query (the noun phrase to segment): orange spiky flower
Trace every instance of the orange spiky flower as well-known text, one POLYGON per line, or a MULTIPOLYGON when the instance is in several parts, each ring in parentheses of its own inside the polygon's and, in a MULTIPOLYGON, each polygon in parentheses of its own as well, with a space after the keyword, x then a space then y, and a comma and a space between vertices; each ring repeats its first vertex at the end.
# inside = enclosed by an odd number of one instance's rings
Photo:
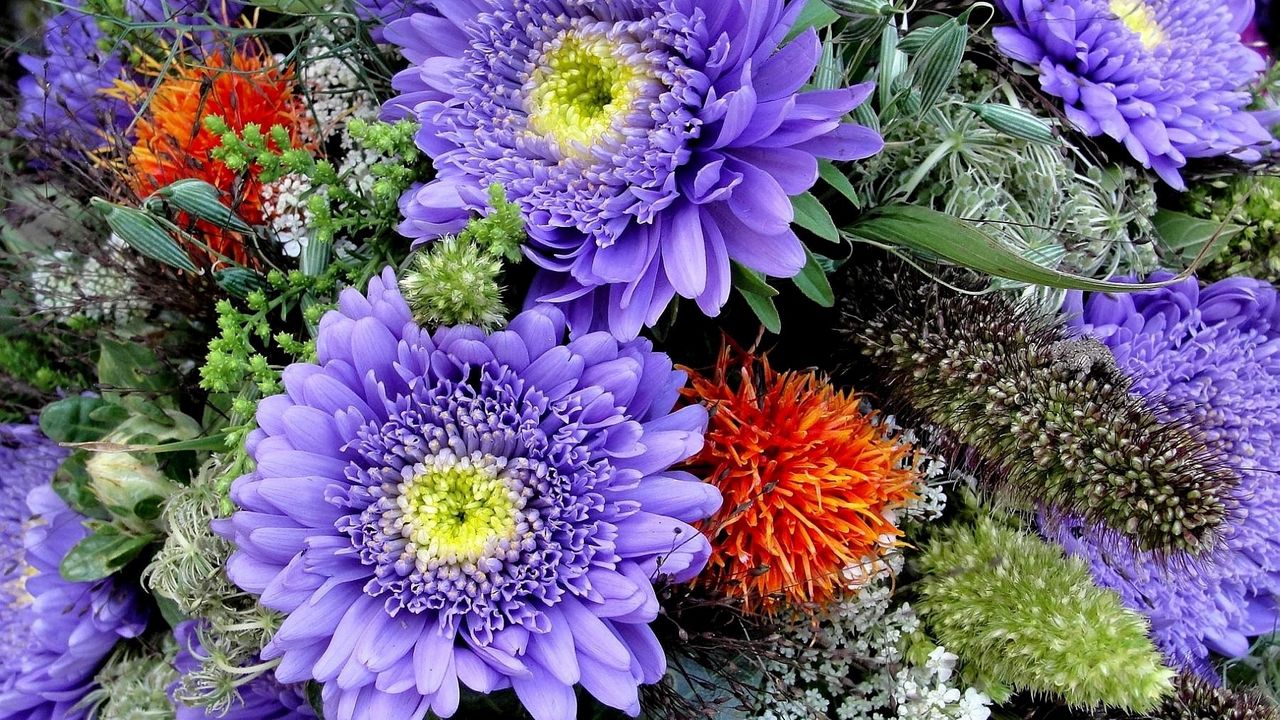
MULTIPOLYGON (((240 173, 211 156, 221 138, 204 126, 206 117, 219 116, 239 135, 251 123, 267 134, 274 125, 288 130, 292 146, 298 146, 306 120, 305 109, 297 92, 292 68, 282 67, 260 43, 248 42, 234 49, 212 54, 200 62, 180 61, 161 78, 153 89, 128 84, 121 91, 144 108, 136 126, 137 139, 127 160, 132 187, 141 198, 182 178, 202 179, 222 191, 222 200, 252 226, 264 223, 260 168, 255 165, 240 173)), ((243 264, 252 262, 239 234, 198 221, 193 234, 210 248, 188 247, 193 259, 207 259, 216 266, 223 263, 221 255, 243 264)), ((279 151, 274 142, 268 138, 268 146, 279 151)), ((188 221, 178 218, 185 227, 188 221)))
POLYGON ((913 488, 918 476, 911 447, 888 434, 875 415, 861 412, 859 396, 838 391, 816 373, 775 372, 766 359, 749 352, 734 352, 724 347, 711 378, 689 370, 692 383, 685 396, 707 404, 711 417, 703 451, 690 461, 691 469, 720 488, 724 499, 720 512, 702 525, 713 546, 711 561, 699 581, 728 597, 741 599, 745 610, 770 612, 783 603, 793 606, 827 602, 851 583, 843 571, 884 554, 901 534, 888 515, 915 497, 913 488))

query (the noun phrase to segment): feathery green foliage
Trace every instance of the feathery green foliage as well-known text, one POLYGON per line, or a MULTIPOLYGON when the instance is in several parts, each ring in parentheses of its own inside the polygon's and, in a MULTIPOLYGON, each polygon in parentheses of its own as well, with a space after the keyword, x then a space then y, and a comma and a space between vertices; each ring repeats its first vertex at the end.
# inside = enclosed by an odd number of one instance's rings
POLYGON ((97 706, 95 720, 171 720, 174 716, 173 706, 167 694, 167 688, 178 676, 172 664, 178 645, 170 638, 165 638, 162 648, 152 649, 131 645, 120 645, 96 676, 99 686, 87 696, 86 701, 97 706))
POLYGON ((208 462, 190 483, 170 496, 164 507, 163 520, 170 531, 164 543, 144 572, 144 582, 154 593, 171 601, 184 616, 203 618, 199 631, 203 651, 198 668, 184 676, 176 696, 189 706, 208 708, 213 715, 219 715, 238 700, 238 687, 271 669, 275 663, 256 662, 258 653, 279 627, 280 617, 257 603, 255 599, 230 583, 224 572, 231 549, 229 543, 212 532, 210 522, 229 513, 227 490, 231 480, 249 468, 250 462, 242 447, 208 462))
POLYGON ((1207 181, 1195 186, 1186 197, 1186 210, 1194 216, 1219 223, 1226 222, 1241 226, 1241 231, 1233 235, 1217 255, 1200 273, 1202 277, 1220 278, 1235 275, 1244 275, 1274 282, 1280 281, 1280 203, 1280 177, 1268 176, 1242 175, 1227 180, 1207 181))
POLYGON ((938 641, 961 658, 966 678, 993 688, 1055 695, 1076 708, 1108 706, 1139 712, 1150 710, 1170 691, 1173 672, 1163 665, 1160 654, 1146 634, 1146 622, 1137 614, 1124 608, 1116 593, 1094 586, 1084 563, 1034 536, 982 518, 974 525, 953 526, 942 531, 928 544, 918 562, 923 575, 918 585, 920 600, 915 607, 938 641))
POLYGON ((964 454, 973 471, 990 480, 999 498, 1026 509, 1047 505, 1057 512, 1078 516, 1132 538, 1140 549, 1163 553, 1200 552, 1213 547, 1230 515, 1236 479, 1188 425, 1160 422, 1152 404, 1130 392, 1131 380, 1117 369, 1107 347, 1088 339, 1071 339, 1057 318, 1041 314, 998 292, 975 296, 949 290, 873 263, 859 274, 860 297, 844 292, 851 320, 847 332, 906 409, 946 431, 945 441, 977 452, 964 454), (863 312, 853 306, 876 292, 873 282, 886 294, 878 309, 863 312))

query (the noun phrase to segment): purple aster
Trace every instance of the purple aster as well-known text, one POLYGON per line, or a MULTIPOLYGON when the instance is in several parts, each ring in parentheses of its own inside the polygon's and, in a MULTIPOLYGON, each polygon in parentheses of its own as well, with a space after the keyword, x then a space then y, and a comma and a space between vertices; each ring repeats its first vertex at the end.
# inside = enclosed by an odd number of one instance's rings
MULTIPOLYGON (((1241 475, 1239 520, 1226 537, 1222 551, 1191 573, 1174 570, 1150 557, 1134 556, 1132 548, 1075 528, 1058 534, 1069 551, 1087 559, 1098 582, 1117 591, 1128 605, 1150 617, 1153 638, 1171 660, 1212 678, 1209 650, 1234 658, 1248 653, 1250 638, 1275 631, 1280 614, 1275 600, 1280 594, 1280 418, 1280 313, 1275 290, 1267 283, 1245 278, 1229 279, 1201 288, 1193 277, 1168 288, 1132 294, 1069 294, 1065 309, 1076 327, 1110 347, 1120 368, 1133 376, 1135 393, 1158 400, 1168 418, 1188 421, 1202 429, 1209 444, 1241 475)), ((1161 272, 1153 280, 1169 279, 1173 275, 1161 272)))
POLYGON ((380 42, 384 42, 384 26, 390 23, 417 13, 430 12, 432 0, 355 0, 354 10, 356 14, 360 19, 370 23, 369 31, 374 40, 380 42))
MULTIPOLYGON (((303 720, 317 716, 305 697, 305 685, 287 685, 279 683, 268 673, 238 687, 239 701, 223 713, 211 713, 202 708, 192 708, 175 701, 176 720, 294 720, 303 720)), ((185 621, 173 630, 180 649, 173 664, 180 675, 190 673, 198 667, 203 650, 198 637, 198 621, 185 621)), ((177 686, 176 682, 170 689, 170 694, 177 686)))
POLYGON ((68 0, 65 7, 47 22, 44 37, 45 56, 23 55, 18 60, 28 74, 19 79, 20 104, 17 133, 40 144, 42 155, 53 156, 50 146, 72 157, 107 146, 113 137, 121 136, 133 118, 133 112, 126 101, 103 94, 118 80, 126 77, 126 68, 117 52, 102 49, 107 40, 95 19, 81 9, 81 0, 68 0))
POLYGON ((412 66, 396 76, 394 87, 402 93, 384 108, 385 118, 415 117, 422 125, 416 143, 435 160, 436 180, 410 189, 401 199, 402 233, 420 242, 462 229, 470 212, 484 210, 489 186, 499 184, 522 210, 530 233, 526 253, 540 268, 528 301, 561 304, 575 330, 607 328, 625 340, 656 321, 675 295, 694 299, 703 312, 715 316, 730 296, 731 260, 772 277, 793 277, 806 263, 805 249, 791 228, 794 213, 789 198, 807 191, 818 178, 818 158, 853 160, 877 153, 884 145, 877 132, 841 120, 871 93, 870 83, 838 90, 799 92, 815 70, 821 46, 813 28, 780 48, 806 2, 797 0, 433 0, 437 14, 417 14, 388 26, 386 38, 401 47, 412 66))
POLYGON ((67 507, 48 483, 64 453, 61 449, 40 437, 36 428, 5 426, 0 427, 0 465, 5 483, 0 491, 0 531, 7 546, 21 549, 6 558, 0 579, 0 720, 77 720, 86 717, 87 708, 76 706, 92 688, 96 672, 119 639, 135 637, 146 627, 146 615, 136 601, 134 591, 110 579, 89 583, 69 582, 59 575, 59 564, 66 553, 88 533, 82 517, 67 507))
POLYGON ((228 563, 229 578, 287 617, 262 656, 281 659, 275 677, 284 683, 320 680, 328 720, 383 717, 418 720, 429 710, 444 718, 457 711, 461 684, 482 693, 511 687, 536 720, 569 720, 576 717, 576 683, 606 705, 638 714, 638 686, 664 677, 665 655, 649 625, 660 612, 654 582, 689 580, 703 568, 711 549, 703 535, 687 523, 707 518, 721 503, 715 488, 669 467, 699 451, 708 414, 698 405, 672 411, 686 377, 644 339, 621 343, 603 331, 564 340, 566 322, 560 310, 543 305, 520 314, 506 329, 490 334, 471 326, 441 328, 432 335, 416 325, 389 269, 369 283, 367 296, 349 288, 318 327, 318 364, 294 364, 283 373, 286 393, 263 399, 256 414, 260 428, 246 442, 257 469, 236 481, 231 494, 242 510, 216 527, 238 547, 228 563))
POLYGON ((995 29, 995 38, 1003 54, 1038 68, 1043 91, 1063 99, 1066 116, 1086 136, 1106 135, 1123 144, 1135 159, 1177 189, 1186 189, 1180 170, 1189 159, 1228 155, 1246 162, 1257 161, 1273 139, 1255 116, 1243 109, 1252 101, 1247 87, 1259 78, 1267 63, 1241 42, 1240 35, 1252 13, 1251 3, 1192 0, 997 0, 1014 25, 995 29))

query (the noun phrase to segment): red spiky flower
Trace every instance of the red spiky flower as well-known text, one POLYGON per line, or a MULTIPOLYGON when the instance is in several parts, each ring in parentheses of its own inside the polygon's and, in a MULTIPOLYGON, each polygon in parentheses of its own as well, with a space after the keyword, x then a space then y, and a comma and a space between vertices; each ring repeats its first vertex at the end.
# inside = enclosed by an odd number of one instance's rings
POLYGON ((859 396, 838 391, 816 373, 774 372, 767 359, 750 352, 732 352, 725 347, 710 378, 689 370, 692 383, 685 396, 708 405, 711 417, 703 451, 690 461, 693 470, 719 487, 725 500, 718 514, 702 524, 713 545, 713 556, 700 581, 728 597, 740 599, 745 609, 770 611, 783 603, 793 606, 826 602, 851 583, 843 571, 882 554, 895 545, 900 532, 891 519, 893 511, 913 499, 917 475, 912 448, 887 432, 874 414, 863 413, 859 396))

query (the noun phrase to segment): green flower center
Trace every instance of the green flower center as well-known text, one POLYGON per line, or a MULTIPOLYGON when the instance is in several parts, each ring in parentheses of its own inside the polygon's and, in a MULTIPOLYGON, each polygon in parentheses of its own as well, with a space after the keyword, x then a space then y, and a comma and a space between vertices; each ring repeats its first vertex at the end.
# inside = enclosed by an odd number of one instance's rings
POLYGON ((643 70, 618 58, 611 44, 602 38, 587 38, 567 33, 558 44, 544 55, 541 65, 532 76, 529 97, 529 125, 532 130, 557 141, 564 155, 583 154, 613 128, 617 119, 628 111, 640 94, 640 87, 652 77, 643 70))
POLYGON ((508 486, 502 473, 502 463, 496 458, 487 456, 480 458, 446 458, 400 485, 397 501, 405 519, 401 533, 410 543, 419 563, 429 567, 467 565, 494 554, 517 535, 517 524, 523 504, 520 493, 508 486))
POLYGON ((1164 32, 1157 20, 1155 13, 1145 0, 1110 0, 1110 10, 1132 31, 1137 34, 1144 47, 1150 50, 1162 43, 1165 38, 1164 32))

